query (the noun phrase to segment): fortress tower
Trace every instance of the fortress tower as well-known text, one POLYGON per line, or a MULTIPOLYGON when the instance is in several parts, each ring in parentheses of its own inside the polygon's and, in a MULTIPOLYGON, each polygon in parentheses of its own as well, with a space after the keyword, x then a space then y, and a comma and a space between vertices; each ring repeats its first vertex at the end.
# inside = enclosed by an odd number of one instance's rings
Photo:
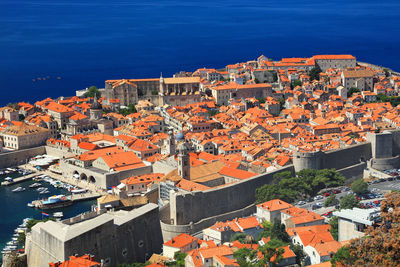
POLYGON ((323 155, 324 155, 321 151, 309 152, 301 152, 295 151, 293 157, 293 164, 295 168, 296 173, 297 172, 303 169, 319 169, 323 168, 323 155))

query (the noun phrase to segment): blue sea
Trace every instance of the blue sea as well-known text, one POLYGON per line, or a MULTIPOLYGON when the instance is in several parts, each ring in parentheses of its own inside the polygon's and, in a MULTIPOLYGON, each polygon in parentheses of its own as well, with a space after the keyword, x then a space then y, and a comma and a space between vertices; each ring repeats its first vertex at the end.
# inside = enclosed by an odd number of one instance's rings
POLYGON ((222 67, 228 64, 254 59, 263 54, 274 59, 285 57, 305 57, 317 54, 351 53, 361 60, 400 70, 400 2, 392 0, 384 1, 359 0, 353 1, 344 0, 334 1, 264 0, 230 1, 206 0, 113 1, 97 0, 0 0, 0 104, 18 101, 34 101, 48 96, 52 97, 73 95, 75 91, 93 85, 103 88, 105 79, 157 77, 162 73, 165 77, 181 70, 192 71, 200 67, 222 67))
MULTIPOLYGON (((68 195, 69 193, 64 189, 55 188, 48 183, 41 181, 42 186, 48 188, 51 193, 44 195, 39 194, 34 188, 29 188, 30 183, 31 184, 35 182, 31 180, 6 187, 2 186, 0 188, 0 203, 1 207, 0 224, 0 251, 5 247, 7 242, 10 241, 15 229, 21 224, 23 219, 26 218, 42 219, 43 218, 41 210, 28 207, 26 203, 39 199, 53 195, 64 194, 68 195), (26 190, 22 192, 12 192, 12 190, 20 186, 26 188, 26 190)), ((54 212, 61 211, 63 212, 65 218, 69 218, 84 212, 91 210, 91 206, 95 204, 97 200, 91 200, 74 203, 74 205, 56 209, 46 210, 45 212, 51 216, 54 212)), ((0 182, 3 182, 5 177, 9 176, 14 178, 19 176, 12 173, 12 175, 0 175, 0 182)), ((0 266, 2 256, 0 253, 0 266)))

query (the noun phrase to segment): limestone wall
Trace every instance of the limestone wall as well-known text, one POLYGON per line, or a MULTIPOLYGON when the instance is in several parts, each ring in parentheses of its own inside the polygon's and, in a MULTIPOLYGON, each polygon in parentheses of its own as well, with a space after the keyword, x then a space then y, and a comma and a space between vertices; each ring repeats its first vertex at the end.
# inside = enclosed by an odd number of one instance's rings
POLYGON ((202 219, 201 221, 184 225, 172 225, 167 222, 161 221, 161 226, 163 237, 164 243, 182 233, 187 233, 192 234, 200 232, 204 229, 209 227, 219 221, 223 221, 230 220, 237 218, 249 216, 254 213, 255 213, 256 209, 253 203, 245 208, 214 216, 202 219))
POLYGON ((33 227, 31 233, 27 234, 26 249, 28 260, 28 266, 47 267, 49 262, 65 261, 72 255, 79 254, 77 255, 89 254, 94 255, 96 261, 104 260, 104 266, 117 266, 122 263, 145 262, 154 253, 160 253, 163 241, 161 232, 158 206, 154 204, 148 204, 128 212, 122 211, 104 214, 94 218, 79 222, 73 225, 67 225, 60 222, 55 222, 49 221, 45 223, 39 223, 33 227))
POLYGON ((18 165, 27 163, 28 162, 26 161, 35 156, 40 155, 45 153, 45 146, 42 146, 38 147, 8 152, 0 153, 0 169, 10 167, 16 166, 18 165))
POLYGON ((324 157, 323 164, 320 168, 331 168, 340 169, 348 167, 353 165, 358 164, 362 161, 366 161, 372 158, 371 151, 371 143, 363 143, 354 145, 341 149, 329 151, 324 153, 324 157))
POLYGON ((173 224, 181 225, 198 222, 203 219, 241 209, 247 207, 255 202, 255 190, 265 184, 271 183, 274 174, 284 171, 294 171, 293 165, 269 173, 261 174, 249 179, 230 185, 220 188, 197 192, 185 193, 178 193, 172 192, 170 197, 171 219, 173 220, 173 224))

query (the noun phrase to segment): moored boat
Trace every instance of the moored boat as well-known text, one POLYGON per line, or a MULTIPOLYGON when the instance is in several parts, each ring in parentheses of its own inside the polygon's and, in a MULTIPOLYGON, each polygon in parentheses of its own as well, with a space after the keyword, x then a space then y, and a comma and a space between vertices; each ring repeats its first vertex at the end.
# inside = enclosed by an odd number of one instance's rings
POLYGON ((40 204, 39 203, 38 208, 43 209, 49 209, 63 207, 68 206, 73 204, 73 201, 72 201, 70 196, 60 195, 54 195, 45 200, 42 200, 40 204))

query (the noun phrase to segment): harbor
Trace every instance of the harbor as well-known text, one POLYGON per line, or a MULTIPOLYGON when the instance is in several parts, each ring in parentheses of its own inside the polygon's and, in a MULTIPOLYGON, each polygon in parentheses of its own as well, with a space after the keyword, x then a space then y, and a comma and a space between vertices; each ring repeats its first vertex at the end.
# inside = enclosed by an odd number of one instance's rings
POLYGON ((102 195, 96 189, 94 192, 90 186, 86 187, 82 182, 78 187, 77 183, 72 184, 75 180, 66 178, 60 181, 59 176, 48 171, 38 171, 25 165, 2 171, 0 178, 2 185, 0 188, 0 200, 4 205, 0 234, 0 249, 2 252, 17 251, 22 249, 22 245, 17 243, 19 233, 14 231, 24 231, 23 226, 25 219, 30 218, 38 220, 47 218, 62 219, 72 217, 84 212, 91 211, 96 202, 96 198, 102 195), (71 205, 56 207, 49 209, 45 209, 35 208, 35 204, 51 197, 60 195, 69 196, 71 200, 71 205))

